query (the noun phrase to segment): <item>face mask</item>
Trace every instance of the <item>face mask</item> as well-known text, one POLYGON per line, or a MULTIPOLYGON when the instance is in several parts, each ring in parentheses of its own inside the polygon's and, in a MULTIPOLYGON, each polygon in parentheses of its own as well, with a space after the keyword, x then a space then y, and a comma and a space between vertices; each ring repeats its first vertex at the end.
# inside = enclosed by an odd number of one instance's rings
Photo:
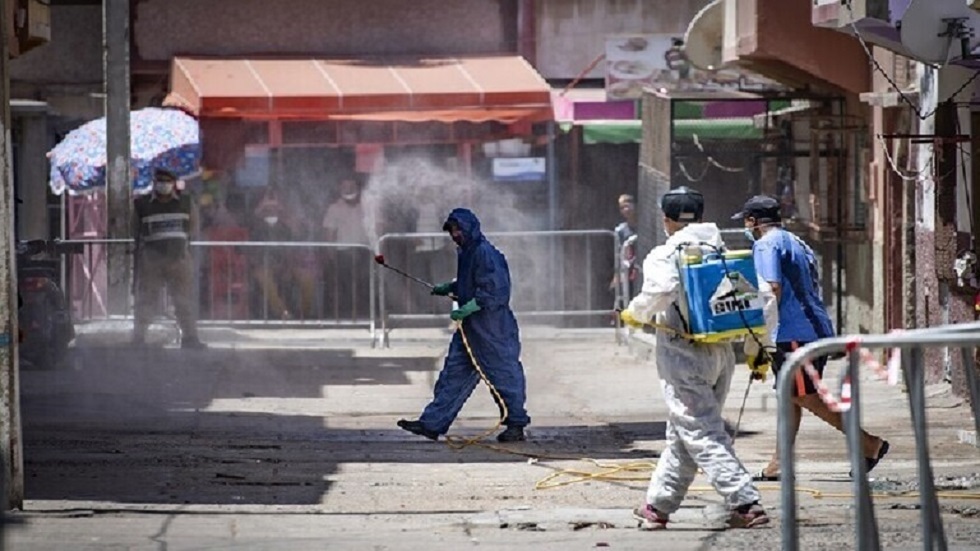
POLYGON ((268 225, 274 225, 278 222, 278 217, 272 216, 263 218, 268 225))
POLYGON ((174 182, 156 182, 154 185, 154 190, 156 194, 163 195, 169 195, 173 192, 174 186, 174 182))
POLYGON ((343 194, 342 197, 344 200, 352 202, 358 198, 358 194, 356 193, 351 193, 347 194, 343 194))
POLYGON ((744 234, 747 239, 751 242, 755 242, 757 240, 756 239, 753 228, 745 228, 744 230, 744 234))

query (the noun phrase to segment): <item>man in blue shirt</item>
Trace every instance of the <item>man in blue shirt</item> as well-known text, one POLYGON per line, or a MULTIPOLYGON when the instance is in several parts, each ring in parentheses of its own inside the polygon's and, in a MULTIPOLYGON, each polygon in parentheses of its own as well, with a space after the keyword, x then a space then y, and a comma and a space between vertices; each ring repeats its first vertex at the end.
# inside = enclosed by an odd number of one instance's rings
MULTIPOLYGON (((835 336, 833 325, 821 297, 817 261, 813 250, 800 238, 784 229, 781 224, 780 204, 776 199, 766 196, 754 196, 746 202, 742 210, 732 218, 744 221, 746 236, 753 241, 753 256, 759 279, 769 283, 778 301, 778 319, 775 338, 776 350, 773 356, 773 370, 776 375, 790 352, 811 342, 835 336)), ((794 441, 800 425, 802 408, 806 409, 841 432, 844 431, 842 414, 833 411, 819 398, 814 382, 801 371, 797 371, 794 393, 794 418, 790 420, 794 441)), ((873 469, 889 449, 889 442, 863 431, 862 446, 868 472, 873 469)), ((755 478, 761 481, 773 481, 779 478, 778 449, 770 462, 755 478)), ((813 366, 822 377, 827 358, 823 357, 813 362, 813 366)))

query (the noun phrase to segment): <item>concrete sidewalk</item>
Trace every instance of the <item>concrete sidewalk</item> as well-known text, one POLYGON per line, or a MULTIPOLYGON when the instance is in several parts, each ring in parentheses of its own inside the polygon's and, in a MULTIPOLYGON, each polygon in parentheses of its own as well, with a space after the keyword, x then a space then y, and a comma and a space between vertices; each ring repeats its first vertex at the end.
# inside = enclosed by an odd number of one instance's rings
MULTIPOLYGON (((27 371, 22 374, 27 502, 6 539, 11 549, 454 549, 470 547, 505 549, 647 548, 658 545, 671 549, 778 549, 779 484, 763 484, 764 501, 775 520, 770 528, 747 531, 718 531, 719 499, 700 477, 688 501, 665 533, 638 533, 629 511, 643 500, 648 472, 631 473, 631 480, 615 482, 562 477, 569 485, 537 490, 534 484, 562 469, 590 472, 598 470, 585 457, 612 464, 651 463, 663 445, 665 411, 654 364, 636 359, 644 348, 617 346, 612 332, 528 327, 523 331, 532 441, 507 447, 511 454, 478 446, 458 451, 405 433, 393 425, 399 417, 415 417, 428 400, 449 336, 441 330, 414 330, 385 349, 371 348, 360 330, 314 331, 297 330, 207 331, 214 348, 198 353, 168 347, 134 351, 112 338, 81 340, 70 369, 56 372, 27 371)), ((811 417, 804 420, 798 449, 801 549, 853 548, 854 532, 844 437, 811 417)), ((929 398, 930 443, 936 475, 953 493, 942 502, 949 541, 961 548, 980 548, 979 502, 954 487, 980 489, 980 451, 958 442, 958 430, 970 428, 968 407, 937 386, 929 398)), ((915 489, 916 469, 907 403, 901 389, 870 380, 863 385, 866 429, 891 441, 891 452, 874 473, 876 488, 883 492, 915 489)), ((775 446, 775 400, 770 387, 753 386, 735 448, 752 472, 762 468, 775 446)), ((889 548, 919 548, 917 500, 890 496, 876 500, 883 545, 889 548)), ((495 425, 496 408, 481 385, 453 429, 456 434, 478 434, 495 425)), ((733 426, 749 378, 744 366, 738 370, 724 413, 733 426)))

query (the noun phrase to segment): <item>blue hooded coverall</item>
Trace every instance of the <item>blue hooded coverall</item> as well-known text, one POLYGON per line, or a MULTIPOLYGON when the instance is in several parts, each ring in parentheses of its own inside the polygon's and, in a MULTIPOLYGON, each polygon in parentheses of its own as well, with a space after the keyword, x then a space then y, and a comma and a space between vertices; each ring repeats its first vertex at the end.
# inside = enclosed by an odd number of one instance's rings
MULTIPOLYGON (((521 347, 518 325, 509 305, 511 285, 508 265, 503 254, 492 245, 481 232, 479 219, 469 209, 457 208, 450 213, 447 221, 456 223, 464 236, 463 245, 458 249, 457 277, 451 289, 461 306, 474 298, 481 309, 465 318, 462 327, 476 360, 507 406, 508 414, 503 424, 507 426, 523 427, 531 423, 525 409, 526 381, 520 358, 521 347)), ((434 387, 434 398, 424 410, 419 420, 424 428, 444 435, 480 380, 458 330, 454 335, 442 370, 434 387)))

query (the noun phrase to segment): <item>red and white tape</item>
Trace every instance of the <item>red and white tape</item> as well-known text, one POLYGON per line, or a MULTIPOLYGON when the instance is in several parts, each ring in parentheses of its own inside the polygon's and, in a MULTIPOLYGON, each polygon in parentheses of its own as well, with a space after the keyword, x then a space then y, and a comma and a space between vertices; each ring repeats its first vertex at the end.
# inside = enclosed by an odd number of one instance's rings
MULTIPOLYGON (((845 351, 849 354, 857 350, 863 367, 869 367, 879 379, 892 386, 898 384, 901 361, 900 349, 896 348, 891 351, 886 365, 882 365, 872 352, 867 349, 859 349, 860 341, 856 339, 846 344, 845 351)), ((844 412, 850 410, 851 396, 851 385, 849 376, 845 376, 841 385, 841 396, 838 400, 823 381, 811 362, 807 361, 803 366, 804 370, 814 384, 818 395, 831 411, 844 412)))

